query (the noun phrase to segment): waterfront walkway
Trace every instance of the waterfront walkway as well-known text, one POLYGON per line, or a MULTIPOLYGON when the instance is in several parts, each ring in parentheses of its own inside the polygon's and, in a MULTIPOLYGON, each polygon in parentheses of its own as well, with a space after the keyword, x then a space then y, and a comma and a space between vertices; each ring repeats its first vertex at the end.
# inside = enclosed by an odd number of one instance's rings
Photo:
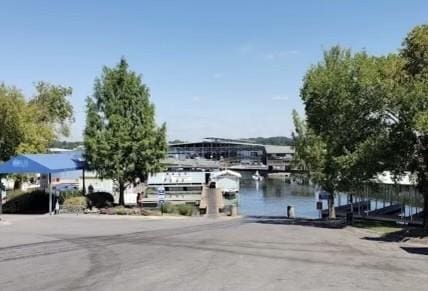
POLYGON ((375 234, 351 228, 333 228, 308 225, 292 225, 257 219, 225 218, 209 219, 205 218, 155 219, 119 217, 62 215, 57 217, 39 216, 5 216, 0 228, 0 284, 4 290, 88 290, 301 290, 425 290, 428 285, 428 256, 414 253, 411 249, 423 249, 427 246, 375 240, 375 234))

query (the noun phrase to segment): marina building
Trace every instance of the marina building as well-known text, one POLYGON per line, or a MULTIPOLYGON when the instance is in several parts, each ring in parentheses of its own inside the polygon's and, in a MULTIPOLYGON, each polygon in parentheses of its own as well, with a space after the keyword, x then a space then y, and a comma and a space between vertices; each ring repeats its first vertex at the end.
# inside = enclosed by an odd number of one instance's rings
POLYGON ((210 137, 198 142, 188 142, 169 145, 169 157, 176 159, 202 159, 206 160, 219 161, 226 166, 235 166, 240 165, 249 168, 252 166, 265 166, 267 171, 287 171, 291 170, 291 165, 294 155, 294 148, 291 146, 266 145, 237 140, 210 137))

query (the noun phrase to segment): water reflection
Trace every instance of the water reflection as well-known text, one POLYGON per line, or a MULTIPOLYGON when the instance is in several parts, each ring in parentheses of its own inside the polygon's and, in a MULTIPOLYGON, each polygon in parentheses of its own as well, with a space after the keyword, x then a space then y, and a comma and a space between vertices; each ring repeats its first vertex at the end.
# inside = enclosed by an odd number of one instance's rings
POLYGON ((244 215, 265 215, 282 216, 286 215, 287 205, 295 205, 296 215, 302 217, 318 217, 319 213, 315 208, 316 202, 315 190, 312 186, 292 184, 289 184, 281 180, 270 179, 266 179, 260 182, 244 178, 241 182, 240 199, 239 203, 240 209, 240 213, 244 215))
MULTIPOLYGON (((307 185, 289 184, 282 180, 272 179, 266 179, 262 181, 254 181, 250 176, 242 175, 239 205, 240 213, 244 215, 286 216, 287 205, 294 205, 296 216, 312 218, 318 218, 320 214, 316 207, 318 192, 315 187, 307 185)), ((405 205, 402 209, 404 217, 413 215, 421 210, 420 205, 421 196, 416 193, 400 193, 394 196, 391 191, 386 192, 382 195, 378 194, 374 191, 366 191, 366 193, 360 191, 359 195, 354 195, 354 202, 358 202, 366 200, 370 200, 371 210, 377 209, 394 204, 400 204, 405 205)), ((336 194, 335 205, 343 205, 348 203, 348 196, 345 192, 336 194)), ((327 201, 323 199, 323 209, 327 209, 327 201)), ((363 214, 363 212, 358 211, 358 214, 363 214)))

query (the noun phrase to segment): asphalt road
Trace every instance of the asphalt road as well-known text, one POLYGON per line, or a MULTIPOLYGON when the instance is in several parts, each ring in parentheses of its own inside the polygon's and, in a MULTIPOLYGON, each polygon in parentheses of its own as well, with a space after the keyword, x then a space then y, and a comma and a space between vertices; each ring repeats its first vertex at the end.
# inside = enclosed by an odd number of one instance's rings
POLYGON ((0 290, 404 290, 428 290, 428 256, 410 253, 401 248, 403 244, 363 239, 367 234, 352 228, 332 229, 304 226, 264 223, 255 220, 194 218, 178 219, 160 219, 156 220, 119 217, 58 216, 54 217, 40 216, 6 216, 0 224, 0 290))

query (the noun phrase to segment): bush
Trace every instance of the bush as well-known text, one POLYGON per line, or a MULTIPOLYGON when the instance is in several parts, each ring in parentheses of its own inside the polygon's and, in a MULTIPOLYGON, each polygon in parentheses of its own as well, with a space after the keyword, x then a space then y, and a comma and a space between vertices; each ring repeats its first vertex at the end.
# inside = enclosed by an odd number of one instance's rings
POLYGON ((114 198, 113 197, 110 193, 104 192, 96 192, 88 194, 85 196, 87 197, 89 206, 92 207, 94 206, 99 209, 102 208, 108 207, 112 207, 114 202, 114 198))
POLYGON ((176 206, 177 208, 178 213, 181 215, 188 216, 192 216, 193 210, 193 206, 188 204, 180 204, 176 206))
POLYGON ((164 213, 173 214, 173 213, 186 216, 192 216, 194 207, 192 205, 188 204, 179 204, 175 205, 171 203, 168 202, 161 205, 161 212, 164 213))
POLYGON ((168 202, 163 204, 162 204, 160 208, 161 208, 161 212, 164 213, 174 213, 176 211, 176 207, 172 204, 168 202))
POLYGON ((63 210, 67 211, 68 212, 80 212, 87 208, 87 201, 86 197, 82 196, 78 196, 74 197, 71 197, 65 200, 63 204, 63 210))
POLYGON ((75 197, 83 197, 82 193, 78 190, 67 190, 69 191, 64 191, 60 193, 59 198, 58 196, 59 202, 60 204, 64 204, 65 201, 70 198, 75 197))
POLYGON ((41 214, 49 212, 49 195, 43 191, 39 190, 35 190, 35 191, 23 193, 17 192, 9 196, 9 192, 7 198, 7 202, 3 205, 3 209, 4 213, 10 213, 33 214, 41 214))
POLYGON ((100 214, 115 215, 135 215, 140 216, 140 215, 144 216, 149 215, 153 215, 154 213, 147 210, 142 209, 133 207, 130 208, 122 206, 116 206, 118 207, 104 208, 100 209, 100 214))
POLYGON ((130 211, 128 209, 122 206, 118 206, 120 207, 116 207, 114 208, 116 216, 117 215, 127 215, 131 213, 129 213, 130 211))

